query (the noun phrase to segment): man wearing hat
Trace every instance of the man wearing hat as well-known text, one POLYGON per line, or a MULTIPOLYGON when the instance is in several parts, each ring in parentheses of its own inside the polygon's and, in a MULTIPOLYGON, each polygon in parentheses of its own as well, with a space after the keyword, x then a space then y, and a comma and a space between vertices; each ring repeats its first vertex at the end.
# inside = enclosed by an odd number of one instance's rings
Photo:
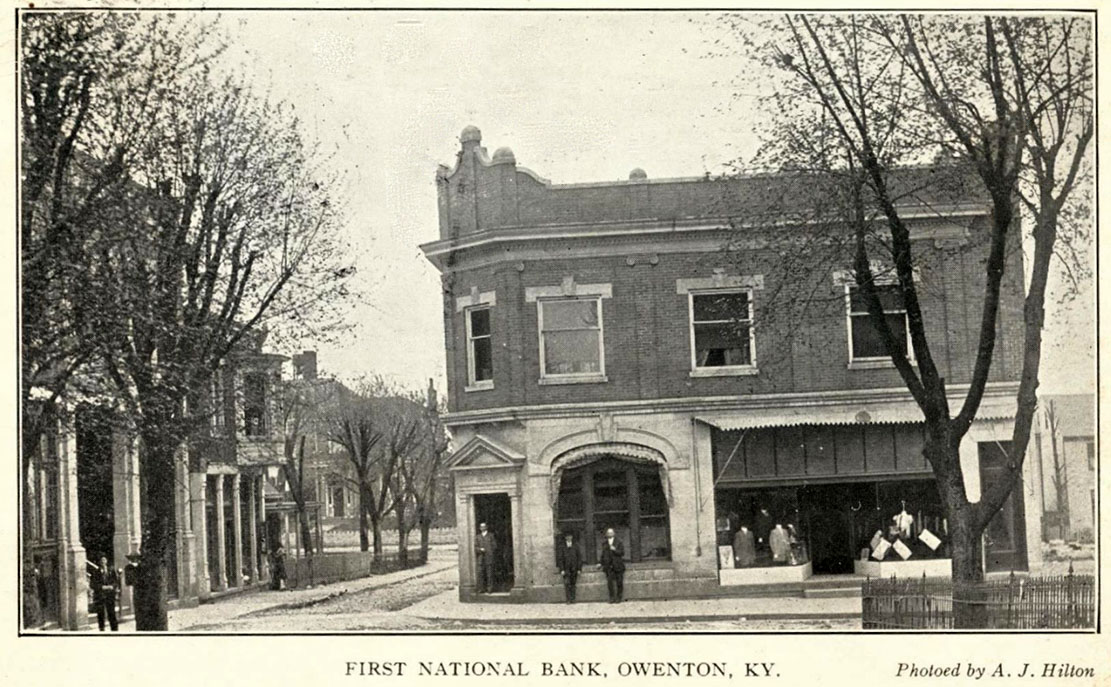
POLYGON ((557 563, 562 579, 565 591, 566 603, 570 604, 575 602, 577 577, 582 567, 582 560, 580 551, 574 543, 572 533, 567 531, 564 535, 564 544, 558 547, 557 558, 557 563))

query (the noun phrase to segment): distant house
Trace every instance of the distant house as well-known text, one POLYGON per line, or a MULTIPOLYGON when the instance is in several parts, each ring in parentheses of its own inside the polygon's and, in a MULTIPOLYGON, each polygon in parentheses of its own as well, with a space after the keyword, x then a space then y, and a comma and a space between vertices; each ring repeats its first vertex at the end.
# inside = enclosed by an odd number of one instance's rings
POLYGON ((1037 458, 1040 466, 1040 487, 1044 502, 1043 537, 1047 540, 1060 539, 1093 542, 1096 535, 1096 469, 1097 461, 1095 419, 1096 400, 1094 394, 1063 394, 1041 396, 1031 448, 1032 456, 1037 458))
MULTIPOLYGON (((900 575, 948 574, 946 517, 931 470, 924 460, 922 415, 889 359, 857 296, 850 261, 802 270, 828 308, 801 322, 777 323, 769 300, 778 287, 768 232, 806 237, 810 224, 775 214, 768 198, 781 198, 778 208, 803 208, 824 194, 821 177, 765 175, 727 179, 653 179, 637 168, 624 180, 556 185, 519 165, 508 147, 487 155, 478 128, 465 128, 455 164, 437 171, 439 237, 421 247, 442 274, 450 426, 457 449, 452 459, 459 541, 461 599, 475 598, 474 531, 484 521, 500 543, 495 567, 499 591, 530 600, 562 599, 555 545, 571 532, 587 564, 580 582, 581 598, 605 598, 605 584, 596 565, 605 529, 614 528, 630 561, 624 588, 635 598, 712 594, 722 585, 804 580, 812 574, 853 574, 877 564, 902 566, 900 575), (897 524, 910 559, 883 549, 874 536, 897 524), (747 532, 755 532, 751 553, 743 545, 747 532)), ((957 405, 971 378, 985 274, 982 263, 990 205, 962 190, 932 197, 924 184, 898 201, 923 262, 920 295, 940 370, 957 405)), ((997 352, 979 414, 960 447, 966 491, 976 501, 984 484, 1005 471, 1021 362, 1023 275, 1021 250, 1011 252, 1002 289, 997 352)), ((1040 503, 1029 463, 1022 481, 989 528, 984 562, 989 570, 1024 569, 1039 557, 1040 503)), ((907 319, 897 283, 879 284, 888 316, 898 332, 907 319)), ((911 189, 928 182, 929 168, 908 169, 901 183, 911 189)))

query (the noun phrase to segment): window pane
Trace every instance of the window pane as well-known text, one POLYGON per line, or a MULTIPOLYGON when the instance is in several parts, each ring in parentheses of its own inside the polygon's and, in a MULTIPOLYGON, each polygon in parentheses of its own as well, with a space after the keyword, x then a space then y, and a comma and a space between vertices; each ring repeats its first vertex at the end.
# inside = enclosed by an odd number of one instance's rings
MULTIPOLYGON (((894 310, 903 310, 904 306, 901 287, 897 285, 876 286, 876 288, 881 304, 885 311, 894 310)), ((851 297, 851 305, 853 313, 867 313, 867 307, 864 292, 857 287, 851 287, 850 291, 851 297)))
POLYGON ((670 556, 667 527, 665 518, 659 517, 646 518, 642 516, 640 522, 640 548, 639 555, 640 559, 666 559, 670 556))
POLYGON ((470 332, 472 337, 486 336, 490 334, 490 310, 485 308, 469 311, 471 328, 470 332))
POLYGON ((641 516, 663 516, 667 515, 667 505, 658 474, 651 473, 638 473, 639 505, 641 516))
POLYGON ((559 520, 572 519, 579 519, 584 517, 584 505, 581 474, 572 476, 566 476, 561 480, 557 512, 559 520))
POLYGON ((594 475, 594 510, 599 511, 628 511, 628 487, 626 471, 615 471, 599 472, 594 475))
POLYGON ((544 333, 545 355, 545 374, 600 373, 599 354, 599 331, 587 331, 571 331, 549 332, 544 333))
MULTIPOLYGON (((887 357, 888 355, 879 334, 870 322, 867 315, 855 315, 851 317, 853 348, 852 354, 853 358, 876 357, 887 357)), ((905 314, 899 313, 886 315, 887 322, 901 350, 907 351, 905 314)))
POLYGON ((712 367, 736 365, 751 365, 751 358, 749 344, 749 325, 743 324, 725 323, 721 324, 695 324, 696 367, 712 367))
POLYGON ((548 331, 572 329, 589 329, 598 327, 598 302, 595 298, 587 300, 549 301, 542 302, 544 331, 548 331))
POLYGON ((474 381, 483 381, 492 379, 492 362, 491 339, 488 337, 472 340, 472 354, 474 358, 474 381))
POLYGON ((694 321, 748 319, 748 293, 712 293, 693 295, 694 321))

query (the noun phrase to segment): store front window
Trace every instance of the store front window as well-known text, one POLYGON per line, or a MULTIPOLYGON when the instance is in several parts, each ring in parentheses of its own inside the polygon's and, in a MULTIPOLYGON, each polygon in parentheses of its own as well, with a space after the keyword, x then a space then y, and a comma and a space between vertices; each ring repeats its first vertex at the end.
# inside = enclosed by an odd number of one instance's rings
POLYGON ((624 547, 628 561, 665 560, 670 558, 668 509, 657 466, 638 464, 614 458, 605 458, 580 467, 567 470, 561 479, 556 512, 556 546, 562 544, 564 534, 571 533, 580 547, 586 564, 598 563, 605 529, 612 527, 624 547))
POLYGON ((754 567, 811 563, 815 574, 835 574, 852 573, 854 560, 894 561, 944 558, 948 556, 947 525, 935 483, 930 479, 804 484, 754 488, 736 487, 718 488, 715 492, 718 545, 733 547, 733 567, 754 567))

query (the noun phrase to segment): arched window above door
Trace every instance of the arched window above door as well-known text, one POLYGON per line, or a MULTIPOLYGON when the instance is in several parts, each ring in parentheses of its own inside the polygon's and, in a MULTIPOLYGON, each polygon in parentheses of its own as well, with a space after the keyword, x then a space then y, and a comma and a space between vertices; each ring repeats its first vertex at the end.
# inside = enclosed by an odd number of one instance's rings
POLYGON ((658 466, 651 463, 636 462, 611 456, 603 456, 588 463, 563 470, 555 503, 556 543, 562 546, 563 534, 571 532, 587 564, 598 563, 605 530, 611 526, 624 545, 627 561, 670 560, 668 503, 658 466))

